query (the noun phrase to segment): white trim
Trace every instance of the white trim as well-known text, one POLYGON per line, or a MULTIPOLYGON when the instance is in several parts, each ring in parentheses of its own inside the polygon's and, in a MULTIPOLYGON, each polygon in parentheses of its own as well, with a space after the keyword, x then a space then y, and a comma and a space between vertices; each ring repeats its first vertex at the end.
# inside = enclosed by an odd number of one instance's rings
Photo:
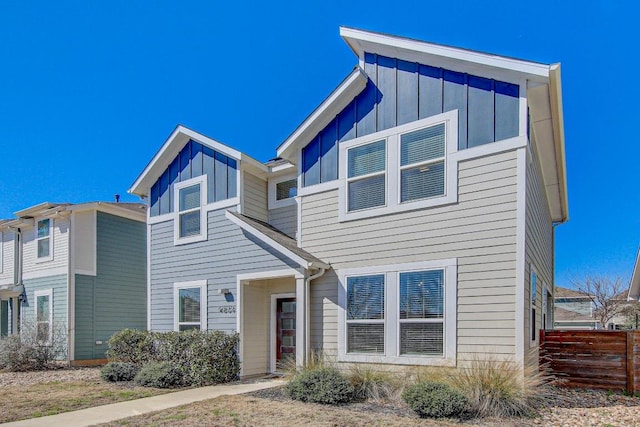
POLYGON ((173 286, 173 290, 174 302, 173 306, 174 314, 174 331, 179 331, 179 289, 200 288, 200 330, 208 330, 207 315, 207 280, 195 280, 197 281, 175 282, 173 286))
POLYGON ((269 178, 268 183, 268 210, 291 206, 292 206, 296 203, 294 198, 297 197, 297 192, 300 190, 296 184, 296 196, 286 198, 281 200, 277 200, 277 185, 284 182, 295 180, 297 185, 297 177, 295 173, 291 174, 285 175, 275 178, 269 178))
POLYGON ((250 273, 237 274, 236 281, 239 285, 240 282, 256 280, 266 280, 285 277, 304 278, 305 275, 294 269, 290 268, 288 269, 275 270, 250 273))
MULTIPOLYGON (((299 185, 298 196, 306 196, 314 194, 318 194, 320 193, 338 189, 340 186, 340 180, 333 180, 326 182, 303 187, 299 185)), ((301 177, 300 180, 301 183, 301 177)))
POLYGON ((381 131, 351 140, 340 144, 339 163, 339 221, 341 222, 421 209, 448 204, 456 203, 458 199, 458 169, 457 160, 453 153, 458 153, 458 110, 451 111, 381 131), (425 199, 400 203, 400 155, 400 135, 409 132, 435 125, 445 123, 445 190, 444 195, 425 199), (348 158, 348 149, 367 144, 385 139, 387 160, 385 172, 386 176, 385 188, 387 193, 385 206, 376 207, 352 212, 347 212, 348 158))
POLYGON ((516 213, 516 271, 515 304, 515 357, 516 361, 520 366, 524 366, 525 356, 526 327, 524 323, 525 315, 526 257, 525 259, 526 239, 526 185, 527 151, 526 147, 520 147, 516 153, 517 159, 517 197, 516 202, 517 206, 516 213))
POLYGON ((174 245, 182 245, 207 240, 208 236, 207 210, 205 209, 208 191, 206 175, 202 175, 197 177, 182 181, 174 185, 174 210, 173 214, 174 224, 174 245), (185 213, 195 212, 199 210, 200 222, 200 233, 196 235, 184 237, 180 237, 180 216, 185 213), (199 185, 200 204, 198 208, 189 209, 183 212, 179 211, 180 196, 179 198, 180 190, 196 185, 199 185))
POLYGON ((452 159, 458 162, 476 159, 477 158, 494 155, 522 148, 527 146, 527 141, 526 136, 518 136, 516 137, 510 138, 458 151, 450 155, 452 159))
POLYGON ((69 272, 68 267, 64 266, 65 267, 59 267, 36 271, 28 272, 24 272, 22 277, 23 281, 26 280, 30 280, 45 277, 61 275, 67 275, 69 272))
POLYGON ((49 335, 45 345, 52 345, 53 321, 53 289, 50 288, 48 289, 34 291, 34 318, 36 330, 37 333, 37 328, 38 322, 37 320, 38 308, 37 297, 49 296, 49 317, 48 321, 49 327, 49 335))
POLYGON ((300 143, 307 143, 309 139, 319 132, 323 128, 343 109, 347 106, 349 102, 365 88, 368 78, 361 68, 357 68, 302 122, 299 126, 277 149, 277 156, 289 159, 294 153, 290 152, 300 143))
POLYGON ((35 249, 36 253, 34 263, 42 263, 49 262, 54 260, 54 232, 55 222, 54 218, 48 218, 39 218, 35 219, 34 224, 34 235, 35 249), (38 241, 49 238, 49 253, 47 256, 41 257, 38 256, 38 241), (49 235, 45 237, 38 238, 38 224, 43 221, 49 221, 49 235))
POLYGON ((296 203, 297 213, 296 223, 297 221, 296 230, 296 243, 298 247, 302 247, 302 197, 298 196, 295 199, 296 203))
POLYGON ((4 252, 4 232, 0 231, 0 274, 4 273, 3 269, 4 263, 4 258, 3 260, 4 252))
MULTIPOLYGON (((276 373, 277 343, 276 337, 277 333, 277 299, 296 298, 296 293, 280 293, 278 294, 271 294, 270 319, 270 373, 276 373)), ((297 305, 297 299, 296 302, 297 305)), ((297 330, 296 333, 297 336, 297 330)))
POLYGON ((226 218, 243 229, 256 237, 279 252, 286 256, 304 268, 329 268, 328 264, 311 262, 304 259, 287 248, 283 246, 266 235, 247 223, 238 218, 228 211, 225 211, 226 218))
POLYGON ((457 258, 448 259, 348 269, 339 270, 338 321, 338 360, 344 362, 384 363, 411 365, 456 366, 457 342, 457 258), (399 356, 399 327, 397 306, 399 302, 398 293, 398 274, 404 272, 426 270, 443 269, 445 277, 444 338, 443 356, 399 356), (374 274, 385 274, 385 355, 346 354, 346 278, 350 276, 369 275, 374 274))
POLYGON ((115 204, 104 202, 91 202, 67 206, 65 211, 72 212, 79 212, 92 210, 102 212, 116 216, 141 222, 146 222, 147 210, 145 204, 140 204, 140 212, 135 212, 128 208, 122 207, 115 204))

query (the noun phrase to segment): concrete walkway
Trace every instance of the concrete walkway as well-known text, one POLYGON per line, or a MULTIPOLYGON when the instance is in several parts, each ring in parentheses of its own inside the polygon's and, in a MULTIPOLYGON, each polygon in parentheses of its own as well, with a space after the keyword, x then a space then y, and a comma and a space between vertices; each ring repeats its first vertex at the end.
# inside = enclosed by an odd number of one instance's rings
POLYGON ((110 422, 129 417, 170 408, 190 403, 214 398, 224 395, 235 395, 283 385, 285 381, 279 380, 270 380, 256 383, 221 385, 198 388, 181 391, 145 398, 111 404, 60 414, 2 424, 2 426, 39 427, 59 426, 70 427, 90 426, 97 424, 110 422))

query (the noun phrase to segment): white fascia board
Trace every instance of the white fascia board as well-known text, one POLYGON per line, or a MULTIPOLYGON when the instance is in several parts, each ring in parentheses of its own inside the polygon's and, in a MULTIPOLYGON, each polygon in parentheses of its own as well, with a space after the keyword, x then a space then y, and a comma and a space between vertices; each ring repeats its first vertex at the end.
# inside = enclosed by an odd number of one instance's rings
POLYGON ((640 297, 640 246, 638 250, 630 284, 628 294, 628 299, 638 300, 640 297))
POLYGON ((90 202, 69 206, 66 210, 73 212, 90 211, 92 210, 104 212, 112 215, 146 223, 147 216, 146 209, 140 209, 140 212, 136 212, 126 208, 119 207, 116 205, 99 202, 90 202))
POLYGON ((299 142, 305 143, 319 132, 365 88, 368 78, 364 72, 360 68, 356 68, 299 126, 277 149, 277 156, 287 159, 291 161, 295 161, 295 149, 299 142))
POLYGON ((175 158, 190 139, 204 145, 239 161, 244 160, 248 162, 252 162, 260 163, 232 148, 217 141, 181 125, 178 125, 139 176, 128 191, 130 194, 134 194, 143 197, 147 196, 146 192, 164 169, 169 166, 170 162, 175 158))
POLYGON ((560 64, 553 64, 550 68, 550 78, 549 87, 550 101, 553 125, 554 142, 556 158, 556 165, 558 177, 558 188, 560 195, 562 217, 561 222, 566 222, 569 218, 567 183, 566 170, 566 159, 564 129, 563 108, 561 82, 561 69, 560 64))
POLYGON ((53 203, 49 202, 44 202, 39 204, 38 204, 22 210, 14 212, 14 215, 19 218, 30 216, 40 215, 44 211, 56 206, 60 204, 53 203))
POLYGON ((306 269, 313 268, 330 268, 326 263, 317 264, 306 260, 280 244, 250 225, 244 222, 229 212, 225 211, 225 217, 238 226, 256 237, 266 244, 275 249, 279 252, 297 263, 302 267, 306 269))
POLYGON ((365 52, 415 61, 434 66, 440 66, 444 68, 459 69, 455 65, 470 64, 469 72, 474 69, 481 70, 500 70, 523 75, 532 80, 545 81, 549 78, 549 69, 548 65, 485 53, 431 43, 400 37, 344 27, 340 27, 340 35, 359 58, 363 59, 365 52))

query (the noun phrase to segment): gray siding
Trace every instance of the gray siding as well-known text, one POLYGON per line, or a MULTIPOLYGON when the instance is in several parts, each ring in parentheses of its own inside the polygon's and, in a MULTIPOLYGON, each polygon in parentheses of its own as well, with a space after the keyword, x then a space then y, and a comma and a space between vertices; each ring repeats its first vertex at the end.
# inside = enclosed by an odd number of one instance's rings
MULTIPOLYGON (((527 150, 526 191, 525 262, 525 314, 524 319, 525 343, 524 348, 537 347, 538 342, 531 342, 530 309, 530 281, 531 265, 533 264, 537 272, 538 278, 536 305, 536 331, 542 327, 542 295, 543 285, 553 291, 554 284, 553 279, 553 230, 550 212, 538 159, 532 153, 536 150, 527 150)), ((536 353, 524 352, 530 357, 537 357, 536 353)), ((549 305, 553 301, 548 301, 549 305)))
MULTIPOLYGON (((338 191, 334 190, 302 197, 302 247, 332 265, 339 273, 340 269, 453 258, 458 258, 458 360, 470 360, 477 355, 487 353, 507 357, 515 355, 516 228, 517 169, 516 150, 510 152, 459 162, 459 192, 458 203, 421 210, 340 223, 338 217, 338 191)), ((318 281, 320 285, 312 295, 313 313, 312 339, 316 343, 321 342, 327 348, 336 348, 337 278, 326 275, 318 281)))
POLYGON ((297 218, 297 205, 283 207, 269 210, 269 224, 280 230, 291 237, 296 239, 297 227, 298 223, 297 218))
POLYGON ((115 332, 125 328, 146 329, 146 224, 136 221, 98 212, 97 217, 97 277, 76 275, 75 311, 76 310, 75 360, 103 358, 107 347, 107 341, 115 332), (95 343, 102 340, 102 344, 95 343))
POLYGON ((24 280, 23 283, 25 288, 26 300, 22 302, 21 310, 21 314, 23 321, 35 322, 35 305, 34 292, 52 289, 53 307, 53 322, 54 331, 67 331, 67 324, 68 302, 67 298, 68 294, 67 274, 24 280))
POLYGON ((227 288, 231 290, 234 298, 233 305, 237 302, 236 278, 237 274, 282 269, 288 267, 298 267, 295 263, 278 254, 252 236, 243 232, 239 227, 225 218, 224 209, 208 212, 208 241, 174 246, 173 235, 173 220, 151 225, 151 329, 159 331, 173 330, 174 324, 173 301, 173 283, 197 280, 208 280, 208 328, 230 332, 237 330, 236 313, 221 313, 220 309, 230 305, 223 295, 218 293, 218 289, 227 288))
POLYGON ((243 175, 244 181, 243 185, 244 185, 242 198, 243 202, 242 209, 243 214, 262 221, 267 222, 268 220, 267 205, 267 181, 246 172, 243 175))

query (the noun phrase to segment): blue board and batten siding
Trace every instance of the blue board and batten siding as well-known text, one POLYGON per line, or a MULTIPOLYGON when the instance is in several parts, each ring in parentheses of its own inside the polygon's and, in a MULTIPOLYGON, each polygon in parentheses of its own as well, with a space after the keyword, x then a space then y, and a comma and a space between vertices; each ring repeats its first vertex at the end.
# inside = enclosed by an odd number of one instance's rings
POLYGON ((236 313, 237 294, 236 283, 238 274, 276 270, 299 267, 294 262, 279 254, 251 235, 244 232, 236 225, 226 218, 224 209, 207 212, 209 240, 183 245, 174 246, 174 221, 168 221, 150 225, 151 263, 151 329, 157 331, 169 331, 174 329, 174 284, 179 282, 207 280, 208 329, 230 332, 237 331, 236 313), (226 296, 217 292, 225 288, 230 289, 233 296, 226 296))
POLYGON ((229 199, 237 196, 237 161, 208 147, 194 141, 189 141, 174 160, 165 170, 151 188, 149 207, 151 216, 156 216, 174 212, 173 188, 175 184, 198 176, 207 175, 208 203, 229 199))
POLYGON ((104 358, 108 339, 117 331, 126 328, 146 329, 146 288, 146 223, 140 222, 104 213, 97 212, 97 276, 75 275, 75 360, 83 360, 104 358))
POLYGON ((414 121, 457 109, 459 113, 459 149, 465 149, 517 136, 519 132, 519 86, 514 84, 373 54, 365 54, 365 72, 369 79, 364 90, 346 107, 304 148, 302 157, 303 185, 307 186, 338 179, 338 143, 414 121))

